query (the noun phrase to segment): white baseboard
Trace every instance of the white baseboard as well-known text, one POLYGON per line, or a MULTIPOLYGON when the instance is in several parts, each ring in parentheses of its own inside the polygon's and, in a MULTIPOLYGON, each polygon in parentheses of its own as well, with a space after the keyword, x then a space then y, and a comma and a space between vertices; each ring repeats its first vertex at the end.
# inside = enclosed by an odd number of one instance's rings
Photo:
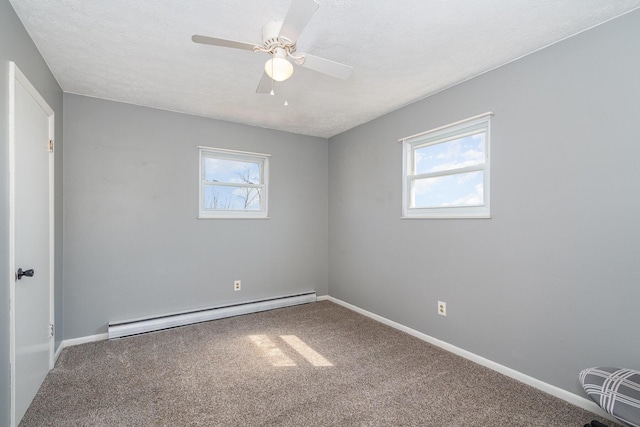
POLYGON ((88 336, 70 339, 62 341, 60 345, 56 351, 54 357, 54 365, 56 361, 57 363, 58 358, 63 350, 68 347, 74 346, 87 343, 101 341, 108 339, 108 333, 102 333, 104 334, 99 334, 88 336))
POLYGON ((55 364, 57 361, 61 353, 65 346, 64 345, 64 341, 62 341, 56 351, 55 351, 53 364, 55 367, 55 364))
POLYGON ((318 301, 328 300, 384 324, 392 327, 464 358, 526 384, 581 408, 594 413, 613 422, 620 422, 603 410, 594 402, 588 399, 542 381, 473 353, 413 329, 378 315, 333 297, 329 296, 322 296, 317 298, 318 301))
POLYGON ((64 348, 68 347, 87 343, 101 341, 108 339, 108 333, 99 334, 88 336, 65 340, 63 342, 64 348))

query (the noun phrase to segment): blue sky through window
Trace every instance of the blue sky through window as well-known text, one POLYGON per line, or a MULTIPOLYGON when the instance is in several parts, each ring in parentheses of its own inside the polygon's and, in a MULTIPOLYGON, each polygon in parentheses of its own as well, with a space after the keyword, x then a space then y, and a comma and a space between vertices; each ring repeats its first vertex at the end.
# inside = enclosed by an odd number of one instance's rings
POLYGON ((247 162, 232 160, 213 158, 205 157, 204 174, 205 181, 212 181, 228 183, 245 183, 260 184, 260 163, 247 162))
POLYGON ((477 206, 483 204, 483 180, 484 176, 482 171, 477 171, 465 173, 429 178, 414 180, 415 207, 437 207, 460 206, 477 206))
POLYGON ((250 210, 257 211, 261 210, 261 189, 247 186, 242 184, 261 185, 261 163, 206 157, 204 161, 204 180, 209 182, 204 184, 204 209, 227 210, 250 210), (237 185, 215 185, 216 182, 228 184, 239 184, 237 185))
POLYGON ((482 132, 461 138, 419 148, 415 150, 415 175, 454 169, 482 164, 485 162, 485 134, 482 132))
MULTIPOLYGON (((416 179, 412 184, 413 208, 445 207, 456 206, 478 206, 484 204, 483 183, 485 174, 481 171, 462 172, 449 175, 416 179)), ((429 145, 415 149, 414 154, 414 174, 419 175, 440 172, 481 165, 485 163, 485 134, 483 129, 480 132, 437 144, 429 145)))

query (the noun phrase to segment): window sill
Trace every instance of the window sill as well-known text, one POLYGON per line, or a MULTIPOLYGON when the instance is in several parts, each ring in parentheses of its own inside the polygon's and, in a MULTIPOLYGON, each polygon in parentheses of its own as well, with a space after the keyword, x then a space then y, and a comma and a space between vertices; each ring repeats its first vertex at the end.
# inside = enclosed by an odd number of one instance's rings
POLYGON ((271 218, 269 217, 260 217, 238 216, 228 216, 210 217, 206 217, 198 216, 197 219, 200 220, 229 220, 227 219, 236 220, 268 220, 271 218))
POLYGON ((478 214, 476 215, 459 215, 425 216, 401 216, 401 219, 406 220, 406 219, 411 220, 419 220, 442 219, 491 219, 491 215, 478 214))

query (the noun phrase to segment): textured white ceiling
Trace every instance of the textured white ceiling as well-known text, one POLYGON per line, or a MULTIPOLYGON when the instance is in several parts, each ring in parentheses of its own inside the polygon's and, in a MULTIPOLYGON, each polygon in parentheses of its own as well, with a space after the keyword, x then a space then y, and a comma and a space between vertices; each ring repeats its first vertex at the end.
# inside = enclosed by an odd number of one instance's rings
POLYGON ((255 94, 267 54, 196 44, 190 40, 193 34, 260 43, 262 25, 268 21, 284 19, 291 0, 108 0, 10 0, 12 4, 64 91, 68 92, 314 136, 330 137, 433 93, 639 7, 640 0, 318 0, 320 7, 298 40, 298 50, 351 65, 356 69, 348 81, 337 80, 297 66, 291 79, 275 85, 276 96, 255 94))

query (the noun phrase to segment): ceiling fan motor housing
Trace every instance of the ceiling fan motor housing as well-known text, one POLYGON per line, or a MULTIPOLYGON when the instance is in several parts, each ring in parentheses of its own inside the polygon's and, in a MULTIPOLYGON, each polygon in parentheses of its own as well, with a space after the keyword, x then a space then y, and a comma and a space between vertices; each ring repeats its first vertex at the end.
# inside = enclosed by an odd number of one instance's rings
POLYGON ((288 55, 295 52, 296 48, 296 43, 284 37, 279 36, 283 21, 272 21, 263 26, 262 32, 263 50, 272 54, 277 53, 280 49, 284 49, 288 55))

